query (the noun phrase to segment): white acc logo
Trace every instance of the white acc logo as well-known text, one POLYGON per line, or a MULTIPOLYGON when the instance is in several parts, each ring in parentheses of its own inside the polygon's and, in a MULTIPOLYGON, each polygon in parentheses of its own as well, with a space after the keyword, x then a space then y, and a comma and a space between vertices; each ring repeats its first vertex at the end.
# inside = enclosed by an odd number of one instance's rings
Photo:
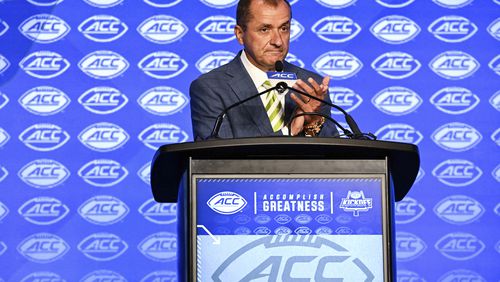
POLYGON ((69 177, 70 173, 68 169, 63 165, 56 161, 48 159, 38 159, 27 164, 19 171, 18 175, 24 182, 33 187, 43 189, 51 188, 56 186, 62 183, 69 177))
POLYGON ((113 186, 117 184, 123 180, 128 174, 127 169, 119 163, 113 160, 105 159, 98 159, 89 162, 82 167, 78 172, 78 174, 83 180, 91 185, 99 187, 108 187, 113 186))
POLYGON ((428 31, 434 35, 437 38, 443 41, 452 43, 465 41, 466 40, 474 35, 478 29, 476 25, 466 18, 459 16, 444 16, 434 21, 428 28, 428 31))
POLYGON ((150 185, 150 177, 151 165, 149 162, 145 164, 138 170, 137 174, 142 181, 148 185, 150 185))
POLYGON ((148 258, 155 261, 164 262, 172 261, 176 259, 177 245, 177 235, 167 232, 159 232, 150 235, 140 242, 138 246, 139 251, 148 258))
POLYGON ((303 33, 305 29, 297 20, 293 19, 291 20, 290 31, 290 41, 293 41, 299 38, 302 33, 303 33))
POLYGON ((122 0, 83 0, 86 2, 90 5, 93 6, 100 8, 108 8, 117 5, 122 2, 124 1, 122 0))
POLYGON ((457 87, 449 87, 441 89, 437 92, 430 98, 430 102, 437 108, 443 112, 454 115, 467 113, 476 107, 480 103, 480 98, 469 90, 465 88, 457 87))
POLYGON ((110 225, 115 223, 123 219, 128 213, 129 209, 125 203, 119 199, 115 197, 104 195, 99 195, 89 199, 85 202, 79 207, 78 212, 84 219, 94 224, 99 225, 110 225))
POLYGON ((227 8, 232 6, 236 4, 239 1, 237 0, 201 0, 201 2, 208 6, 219 9, 227 8))
POLYGON ((78 102, 86 109, 91 112, 102 115, 116 112, 126 105, 128 101, 127 97, 117 89, 110 87, 95 87, 88 90, 84 93, 78 98, 78 102))
POLYGON ((46 116, 55 114, 60 112, 66 108, 69 104, 71 100, 65 93, 58 89, 50 86, 39 86, 31 89, 27 91, 20 97, 18 101, 20 105, 28 111, 36 115, 46 116))
POLYGON ((478 144, 482 140, 482 135, 474 128, 468 124, 456 122, 452 122, 444 125, 439 128, 435 130, 431 137, 432 139, 437 145, 446 150, 456 152, 460 152, 468 150, 472 148, 478 144))
POLYGON ((62 0, 27 0, 32 4, 38 6, 51 6, 56 5, 64 1, 62 0))
POLYGON ((56 77, 62 74, 69 68, 70 64, 67 60, 57 53, 49 51, 38 51, 29 55, 22 60, 19 65, 26 73, 34 77, 42 79, 48 79, 56 77))
POLYGON ((395 222, 398 224, 405 224, 410 223, 415 221, 423 215, 425 211, 425 207, 415 199, 410 197, 406 197, 401 201, 397 202, 395 206, 395 222))
POLYGON ((444 78, 454 80, 462 79, 472 75, 480 66, 479 62, 475 58, 468 54, 464 52, 458 51, 448 51, 440 54, 433 59, 429 64, 429 66, 435 73, 444 78))
POLYGON ((421 255, 427 248, 427 246, 423 240, 417 236, 411 233, 405 232, 396 232, 396 256, 398 261, 408 261, 413 260, 421 255))
POLYGON ((443 7, 450 8, 459 8, 467 5, 471 3, 474 0, 433 0, 435 3, 443 7))
POLYGON ((375 23, 371 26, 370 30, 375 37, 382 41, 386 43, 393 44, 399 44, 407 42, 411 40, 417 36, 421 29, 415 22, 408 18, 403 16, 397 15, 391 15, 380 19, 375 23))
POLYGON ((488 65, 497 75, 500 75, 500 55, 497 55, 496 57, 492 59, 488 65))
POLYGON ((458 270, 453 270, 448 272, 441 277, 438 281, 439 282, 444 282, 463 281, 472 281, 483 282, 487 282, 487 280, 477 273, 469 270, 463 269, 456 269, 458 270))
POLYGON ((115 40, 122 36, 128 29, 127 25, 122 21, 114 16, 106 15, 97 15, 88 18, 83 22, 79 25, 78 30, 87 38, 93 41, 98 42, 110 42, 115 40))
POLYGON ((383 54, 374 60, 371 65, 373 69, 377 71, 381 75, 388 78, 393 79, 401 79, 406 78, 412 75, 417 72, 421 65, 419 61, 415 59, 412 55, 402 52, 390 52, 383 54))
POLYGON ((120 55, 116 53, 111 51, 102 50, 100 51, 96 51, 87 55, 79 62, 78 66, 83 72, 91 77, 102 80, 107 79, 111 79, 120 75, 125 72, 129 65, 126 59, 120 55))
POLYGON ((154 78, 161 79, 169 79, 179 75, 181 73, 186 69, 188 65, 187 62, 178 55, 174 53, 166 51, 161 51, 159 52, 155 52, 150 54, 145 57, 138 63, 138 67, 144 71, 148 75, 154 78))
POLYGON ((69 25, 64 21, 58 17, 53 15, 47 14, 39 14, 31 17, 25 20, 19 27, 19 31, 25 36, 29 39, 34 41, 38 43, 51 43, 57 41, 65 36, 71 29, 69 25))
POLYGON ((150 5, 155 7, 162 8, 171 7, 181 2, 183 0, 144 0, 144 2, 150 5))
POLYGON ((153 199, 149 199, 141 205, 139 209, 139 213, 141 213, 147 220, 157 224, 170 224, 176 222, 177 218, 177 203, 158 203, 153 199))
POLYGON ((129 137, 126 131, 119 126, 114 124, 105 122, 93 124, 83 130, 78 137, 81 142, 87 147, 93 150, 101 152, 108 152, 117 149, 121 147, 128 141, 129 137))
POLYGON ((24 143, 28 147, 37 151, 52 151, 61 147, 67 142, 70 138, 69 134, 59 126, 52 124, 35 124, 25 129, 19 136, 19 140, 24 143))
POLYGON ((157 15, 149 18, 145 20, 138 26, 137 31, 146 39, 152 42, 160 44, 172 43, 182 38, 188 31, 188 27, 180 20, 172 16, 164 15, 157 15))
POLYGON ((329 8, 338 9, 342 8, 347 7, 354 4, 357 0, 316 0, 319 4, 323 5, 329 8))
POLYGON ((413 127, 407 124, 394 123, 390 124, 384 126, 378 130, 375 134, 381 140, 391 141, 398 142, 412 143, 416 145, 423 139, 423 135, 413 127))
POLYGON ((64 218, 69 212, 69 208, 65 205, 59 200, 55 198, 49 197, 36 197, 24 203, 18 210, 19 214, 24 217, 28 221, 37 225, 49 225, 57 222, 64 218))
POLYGON ((295 55, 289 52, 286 57, 285 60, 290 63, 294 64, 302 68, 306 67, 305 66, 304 62, 301 60, 295 55))
POLYGON ((107 281, 126 282, 127 281, 123 276, 113 271, 107 270, 97 270, 88 274, 79 281, 82 282, 90 282, 103 281, 107 281))
POLYGON ((453 260, 462 261, 471 259, 475 257, 481 253, 485 249, 485 244, 479 239, 475 235, 468 233, 457 232, 455 233, 450 233, 444 236, 435 244, 435 248, 439 251, 446 257, 453 260))
MULTIPOLYGON (((343 87, 330 87, 329 90, 330 98, 333 104, 337 105, 343 108, 346 112, 350 112, 356 109, 360 105, 361 105, 363 101, 362 97, 351 89, 343 87)), ((341 115, 342 113, 332 107, 331 112, 333 114, 341 115)))
POLYGON ((128 244, 118 236, 114 234, 104 232, 102 233, 95 233, 90 235, 82 240, 78 245, 78 249, 87 257, 93 260, 98 261, 109 261, 114 259, 118 257, 124 253, 128 249, 128 244))
POLYGON ((322 39, 328 42, 337 43, 349 41, 357 35, 361 31, 361 27, 351 19, 347 17, 341 16, 328 16, 321 19, 314 24, 311 29, 316 34, 322 39))
POLYGON ((328 75, 333 79, 341 80, 342 79, 346 79, 353 76, 360 71, 363 66, 362 62, 357 58, 351 54, 347 52, 341 51, 332 51, 325 53, 319 57, 313 62, 313 66, 316 71, 324 76, 328 75))
POLYGON ((203 38, 212 42, 221 43, 228 42, 235 39, 234 28, 236 24, 236 20, 232 17, 221 15, 208 17, 198 24, 195 29, 203 38))
POLYGON ((209 53, 208 53, 201 58, 197 61, 196 66, 199 71, 203 73, 207 73, 211 70, 226 64, 232 60, 232 59, 237 55, 233 53, 228 51, 214 51, 209 53))
POLYGON ((157 115, 165 116, 166 115, 171 115, 180 111, 187 105, 189 101, 186 95, 174 88, 170 87, 156 87, 148 90, 139 97, 137 101, 142 108, 151 113, 157 115))
POLYGON ((416 0, 376 0, 376 2, 383 6, 390 8, 401 8, 409 5, 416 0))
POLYGON ((422 101, 419 95, 410 89, 403 87, 388 87, 390 88, 383 89, 372 98, 372 102, 378 109, 387 114, 392 115, 398 116, 408 114, 414 111, 421 105, 422 101))
POLYGON ((444 161, 438 165, 433 169, 432 174, 441 182, 449 186, 457 187, 461 187, 469 185, 473 183, 480 178, 482 174, 482 170, 477 166, 473 163, 469 161, 460 159, 451 159, 444 161))
POLYGON ((234 192, 228 191, 223 191, 225 192, 220 192, 214 195, 207 201, 207 205, 214 211, 220 214, 227 215, 238 213, 240 211, 247 205, 247 201, 240 195, 234 192))
POLYGON ((56 235, 48 233, 38 233, 30 236, 26 238, 19 244, 17 248, 20 254, 29 260, 38 263, 49 263, 54 261, 62 257, 70 248, 68 244, 61 238, 56 235))
POLYGON ((434 211, 438 217, 445 221, 449 223, 460 225, 471 223, 481 217, 485 210, 483 206, 479 202, 472 198, 464 195, 453 195, 443 199, 434 207, 434 211))
POLYGON ((156 151, 160 146, 165 144, 180 143, 187 141, 189 137, 187 133, 176 125, 165 123, 158 124, 154 124, 148 127, 141 132, 138 137, 146 146, 156 151))
POLYGON ((498 18, 490 24, 487 29, 488 31, 495 39, 500 40, 500 18, 498 18))

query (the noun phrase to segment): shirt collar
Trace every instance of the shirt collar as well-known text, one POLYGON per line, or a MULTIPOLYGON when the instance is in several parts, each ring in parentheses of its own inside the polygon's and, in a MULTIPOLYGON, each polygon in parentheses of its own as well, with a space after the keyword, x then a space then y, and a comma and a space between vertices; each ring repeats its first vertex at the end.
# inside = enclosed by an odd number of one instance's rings
POLYGON ((267 75, 267 73, 261 70, 251 63, 248 58, 245 52, 245 50, 244 49, 241 53, 240 57, 243 64, 243 65, 249 74, 256 88, 259 89, 266 80, 268 80, 267 75))

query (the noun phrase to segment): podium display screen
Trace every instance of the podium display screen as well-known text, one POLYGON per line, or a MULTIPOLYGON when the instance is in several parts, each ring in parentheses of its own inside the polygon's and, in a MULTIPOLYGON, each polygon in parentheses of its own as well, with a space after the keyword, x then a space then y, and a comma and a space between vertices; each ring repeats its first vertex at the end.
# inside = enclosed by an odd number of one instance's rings
POLYGON ((193 265, 197 281, 384 281, 387 274, 384 266, 387 260, 386 239, 386 196, 384 175, 331 175, 327 176, 289 175, 245 176, 197 175, 193 180, 192 198, 195 202, 194 223, 196 230, 192 239, 195 243, 193 250, 193 265))

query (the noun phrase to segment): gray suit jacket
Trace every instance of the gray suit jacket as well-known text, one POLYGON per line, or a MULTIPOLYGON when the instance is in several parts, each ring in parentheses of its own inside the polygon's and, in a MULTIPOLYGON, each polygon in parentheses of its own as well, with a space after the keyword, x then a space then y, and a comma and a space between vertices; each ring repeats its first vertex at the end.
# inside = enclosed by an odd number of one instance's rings
MULTIPOLYGON (((195 140, 205 140, 210 135, 217 117, 226 108, 235 103, 258 93, 253 81, 241 62, 240 53, 230 62, 203 75, 193 81, 190 87, 190 101, 193 132, 195 140)), ((255 98, 229 111, 222 124, 219 134, 220 138, 235 138, 265 136, 277 136, 282 135, 281 131, 273 132, 270 122, 262 102, 260 98, 255 98)), ((285 62, 283 71, 296 73, 297 77, 305 81, 309 76, 313 78, 320 83, 322 78, 314 73, 285 62)), ((338 136, 337 127, 327 120, 324 125, 319 136, 338 136)), ((296 106, 288 94, 285 99, 285 124, 289 120, 296 106)), ((320 111, 325 114, 330 115, 330 107, 324 105, 320 111)), ((330 100, 329 95, 326 95, 326 99, 330 100)))

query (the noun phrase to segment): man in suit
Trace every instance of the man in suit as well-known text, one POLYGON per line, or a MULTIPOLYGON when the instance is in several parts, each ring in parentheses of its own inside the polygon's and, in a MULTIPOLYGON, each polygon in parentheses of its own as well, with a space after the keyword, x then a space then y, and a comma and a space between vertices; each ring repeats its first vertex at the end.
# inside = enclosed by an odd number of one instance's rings
MULTIPOLYGON (((192 124, 195 140, 203 140, 210 137, 217 116, 229 106, 266 89, 267 71, 274 71, 276 61, 283 61, 288 53, 290 36, 291 14, 290 4, 285 0, 240 0, 237 9, 237 24, 235 28, 235 34, 238 41, 244 48, 232 61, 201 76, 192 83, 190 88, 192 124)), ((292 120, 289 128, 285 126, 292 116, 302 113, 319 112, 326 115, 330 115, 330 107, 319 102, 301 95, 272 95, 277 93, 273 91, 266 95, 250 100, 243 104, 230 110, 223 122, 219 132, 219 138, 232 138, 285 135, 328 136, 334 136, 338 135, 336 128, 331 122, 325 122, 325 118, 317 115, 306 115, 298 117, 292 120)), ((298 78, 294 87, 318 98, 329 101, 328 89, 329 77, 322 78, 316 74, 284 61, 284 67, 284 71, 296 73, 298 78)))

